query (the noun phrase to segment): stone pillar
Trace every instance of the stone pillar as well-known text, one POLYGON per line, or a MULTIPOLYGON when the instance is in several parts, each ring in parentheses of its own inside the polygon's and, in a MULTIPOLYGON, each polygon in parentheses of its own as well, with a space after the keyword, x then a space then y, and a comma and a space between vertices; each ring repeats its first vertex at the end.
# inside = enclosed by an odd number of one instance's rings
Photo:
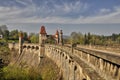
POLYGON ((90 62, 90 54, 87 54, 87 61, 90 62))
POLYGON ((19 34, 19 54, 23 53, 22 52, 23 39, 23 33, 21 31, 19 34))
POLYGON ((56 44, 59 44, 59 33, 57 29, 55 36, 56 44))
POLYGON ((63 45, 63 33, 61 29, 60 32, 60 45, 63 45))
POLYGON ((70 66, 70 72, 69 77, 70 75, 69 80, 75 80, 75 73, 74 69, 75 65, 74 66, 74 61, 73 61, 69 64, 70 66))
POLYGON ((69 56, 66 60, 66 80, 69 80, 69 70, 70 72, 69 63, 69 56))
POLYGON ((44 47, 45 41, 47 38, 46 36, 47 34, 44 26, 42 26, 40 30, 39 39, 39 57, 42 58, 44 57, 45 51, 45 45, 44 47))

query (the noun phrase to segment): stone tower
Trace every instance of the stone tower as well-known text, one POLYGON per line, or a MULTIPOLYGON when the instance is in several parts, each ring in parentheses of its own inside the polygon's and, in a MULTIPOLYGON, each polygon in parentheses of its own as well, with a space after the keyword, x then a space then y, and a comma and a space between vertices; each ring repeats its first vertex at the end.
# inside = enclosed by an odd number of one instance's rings
POLYGON ((63 45, 63 33, 61 29, 60 32, 60 45, 63 45))
POLYGON ((19 54, 23 53, 22 52, 23 39, 23 33, 21 31, 19 34, 19 54))
POLYGON ((59 44, 59 33, 57 29, 55 36, 56 44, 59 44))
POLYGON ((45 50, 45 46, 44 48, 45 40, 48 38, 46 36, 47 34, 44 26, 41 26, 40 32, 39 35, 39 49, 40 53, 39 54, 40 58, 43 58, 44 56, 45 50))

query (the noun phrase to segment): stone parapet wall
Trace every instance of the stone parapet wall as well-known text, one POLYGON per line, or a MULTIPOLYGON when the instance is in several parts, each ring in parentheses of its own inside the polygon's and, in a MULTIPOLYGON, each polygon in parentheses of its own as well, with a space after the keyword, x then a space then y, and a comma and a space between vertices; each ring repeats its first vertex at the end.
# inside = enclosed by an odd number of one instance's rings
POLYGON ((78 55, 79 57, 83 59, 87 62, 88 62, 89 65, 94 66, 92 67, 96 69, 96 71, 98 71, 100 75, 106 78, 106 80, 120 80, 120 55, 118 55, 110 53, 103 52, 91 50, 83 48, 75 48, 74 53, 78 55))
MULTIPOLYGON (((116 54, 105 52, 93 50, 85 48, 79 48, 77 47, 73 49, 73 54, 77 56, 82 59, 94 69, 103 77, 107 80, 120 80, 120 57, 119 53, 118 55, 116 54)), ((72 50, 70 46, 64 46, 65 47, 62 49, 67 50, 71 51, 72 50)))
POLYGON ((94 70, 82 60, 78 57, 74 55, 73 55, 70 53, 62 49, 62 45, 60 48, 60 46, 46 45, 45 50, 47 51, 45 52, 47 56, 51 58, 59 67, 61 70, 63 74, 64 79, 67 80, 106 80, 104 79, 97 74, 98 73, 94 71, 96 70, 94 70))
MULTIPOLYGON (((45 52, 44 54, 48 56, 48 57, 54 61, 61 70, 61 74, 62 73, 65 80, 120 80, 120 56, 115 54, 109 53, 98 51, 93 50, 84 48, 77 48, 77 47, 72 49, 71 46, 67 46, 49 45, 45 45, 45 52)), ((36 59, 38 64, 39 61, 40 63, 40 56, 39 45, 37 44, 23 44, 22 47, 24 55, 27 54, 36 54, 32 56, 34 57, 33 58, 31 57, 33 60, 35 57, 35 55, 37 55, 36 59)), ((18 49, 19 45, 15 44, 14 48, 17 49, 18 49)), ((11 44, 9 44, 9 48, 13 48, 13 45, 11 44)), ((34 66, 34 61, 33 64, 34 66)))

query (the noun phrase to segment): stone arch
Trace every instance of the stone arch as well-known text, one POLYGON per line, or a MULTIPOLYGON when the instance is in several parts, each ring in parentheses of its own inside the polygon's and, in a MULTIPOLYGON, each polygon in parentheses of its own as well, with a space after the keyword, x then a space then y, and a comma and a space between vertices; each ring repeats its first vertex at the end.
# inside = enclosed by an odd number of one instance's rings
POLYGON ((25 46, 24 44, 23 49, 26 48, 26 44, 25 46))
POLYGON ((75 64, 74 68, 75 72, 77 70, 77 66, 75 64))
POLYGON ((35 49, 35 47, 33 46, 30 48, 35 49))
POLYGON ((67 55, 66 57, 65 55, 65 59, 68 59, 67 55))
POLYGON ((62 52, 60 52, 60 55, 62 55, 62 52))
POLYGON ((40 47, 36 46, 35 49, 38 50, 39 48, 40 47))
POLYGON ((69 56, 71 60, 72 58, 73 60, 72 56, 69 56))
POLYGON ((57 52, 57 49, 55 49, 55 52, 57 52))
POLYGON ((69 64, 71 64, 72 60, 70 58, 69 60, 69 64))
POLYGON ((62 56, 63 57, 66 55, 63 53, 62 56))
POLYGON ((27 46, 27 49, 30 49, 31 47, 32 46, 27 46))
POLYGON ((61 51, 58 49, 57 52, 58 53, 61 51))

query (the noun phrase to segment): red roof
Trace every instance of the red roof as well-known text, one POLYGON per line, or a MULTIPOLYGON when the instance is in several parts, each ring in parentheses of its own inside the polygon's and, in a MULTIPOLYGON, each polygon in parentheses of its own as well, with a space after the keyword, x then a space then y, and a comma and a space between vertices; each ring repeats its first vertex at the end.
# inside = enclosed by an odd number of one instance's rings
POLYGON ((47 34, 44 26, 41 26, 40 33, 41 34, 47 34))
POLYGON ((58 30, 57 30, 55 35, 59 35, 59 34, 58 30))

